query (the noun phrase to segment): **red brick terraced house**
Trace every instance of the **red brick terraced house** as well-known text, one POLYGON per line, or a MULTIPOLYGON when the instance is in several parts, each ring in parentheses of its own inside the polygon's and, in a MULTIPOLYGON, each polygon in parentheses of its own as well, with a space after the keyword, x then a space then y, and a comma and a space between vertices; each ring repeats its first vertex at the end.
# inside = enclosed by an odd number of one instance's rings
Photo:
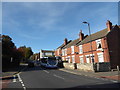
POLYGON ((61 56, 63 61, 68 61, 65 63, 63 63, 65 68, 78 69, 88 71, 109 71, 113 69, 118 69, 120 66, 120 32, 120 26, 118 25, 112 25, 112 23, 108 20, 106 24, 107 28, 103 30, 99 31, 88 36, 84 36, 84 35, 81 30, 79 34, 79 38, 75 40, 67 42, 67 39, 64 40, 64 44, 57 48, 55 52, 55 56, 61 56), (91 48, 92 46, 92 50, 91 48))

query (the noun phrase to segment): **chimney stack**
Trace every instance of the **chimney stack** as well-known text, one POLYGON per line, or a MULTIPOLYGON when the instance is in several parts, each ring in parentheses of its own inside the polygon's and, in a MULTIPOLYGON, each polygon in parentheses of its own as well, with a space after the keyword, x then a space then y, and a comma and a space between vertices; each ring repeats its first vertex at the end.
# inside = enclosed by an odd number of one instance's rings
POLYGON ((106 24, 108 31, 109 32, 110 32, 112 28, 112 24, 108 19, 106 24))
POLYGON ((79 39, 81 42, 84 38, 84 34, 83 34, 81 29, 79 35, 79 39))
POLYGON ((67 45, 68 41, 66 37, 64 40, 64 45, 67 45))

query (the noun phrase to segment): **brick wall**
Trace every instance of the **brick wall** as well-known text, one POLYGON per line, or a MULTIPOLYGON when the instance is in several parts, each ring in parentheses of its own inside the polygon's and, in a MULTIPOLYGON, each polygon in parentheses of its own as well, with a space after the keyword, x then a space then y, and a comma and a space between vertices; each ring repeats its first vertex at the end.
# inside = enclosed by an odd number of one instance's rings
POLYGON ((116 25, 116 27, 113 27, 115 28, 111 31, 110 32, 107 36, 107 41, 109 50, 110 60, 111 68, 113 69, 117 68, 118 65, 120 68, 120 27, 119 29, 116 25))

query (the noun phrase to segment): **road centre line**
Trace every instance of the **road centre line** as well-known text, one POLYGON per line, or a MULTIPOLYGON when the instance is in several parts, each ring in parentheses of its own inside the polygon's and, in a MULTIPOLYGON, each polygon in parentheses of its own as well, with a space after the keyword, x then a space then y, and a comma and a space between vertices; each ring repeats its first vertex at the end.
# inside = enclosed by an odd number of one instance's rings
POLYGON ((58 78, 63 79, 64 79, 64 78, 55 74, 52 75, 56 77, 58 78))
POLYGON ((44 72, 49 73, 48 71, 44 70, 43 69, 44 72))
POLYGON ((61 69, 60 70, 62 71, 74 74, 78 74, 70 71, 69 71, 61 69))

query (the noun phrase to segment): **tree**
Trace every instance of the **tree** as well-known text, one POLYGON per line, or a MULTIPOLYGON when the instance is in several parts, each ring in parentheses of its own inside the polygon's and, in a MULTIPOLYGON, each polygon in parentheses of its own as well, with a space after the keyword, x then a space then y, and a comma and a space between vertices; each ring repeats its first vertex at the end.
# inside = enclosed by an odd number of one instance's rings
POLYGON ((33 53, 31 47, 22 46, 17 49, 21 52, 22 56, 23 62, 27 62, 31 55, 33 55, 33 53))
POLYGON ((3 35, 0 37, 2 40, 2 65, 3 69, 4 69, 17 66, 19 65, 20 59, 22 57, 18 56, 21 54, 20 53, 17 49, 15 45, 12 40, 12 38, 7 35, 3 35))

